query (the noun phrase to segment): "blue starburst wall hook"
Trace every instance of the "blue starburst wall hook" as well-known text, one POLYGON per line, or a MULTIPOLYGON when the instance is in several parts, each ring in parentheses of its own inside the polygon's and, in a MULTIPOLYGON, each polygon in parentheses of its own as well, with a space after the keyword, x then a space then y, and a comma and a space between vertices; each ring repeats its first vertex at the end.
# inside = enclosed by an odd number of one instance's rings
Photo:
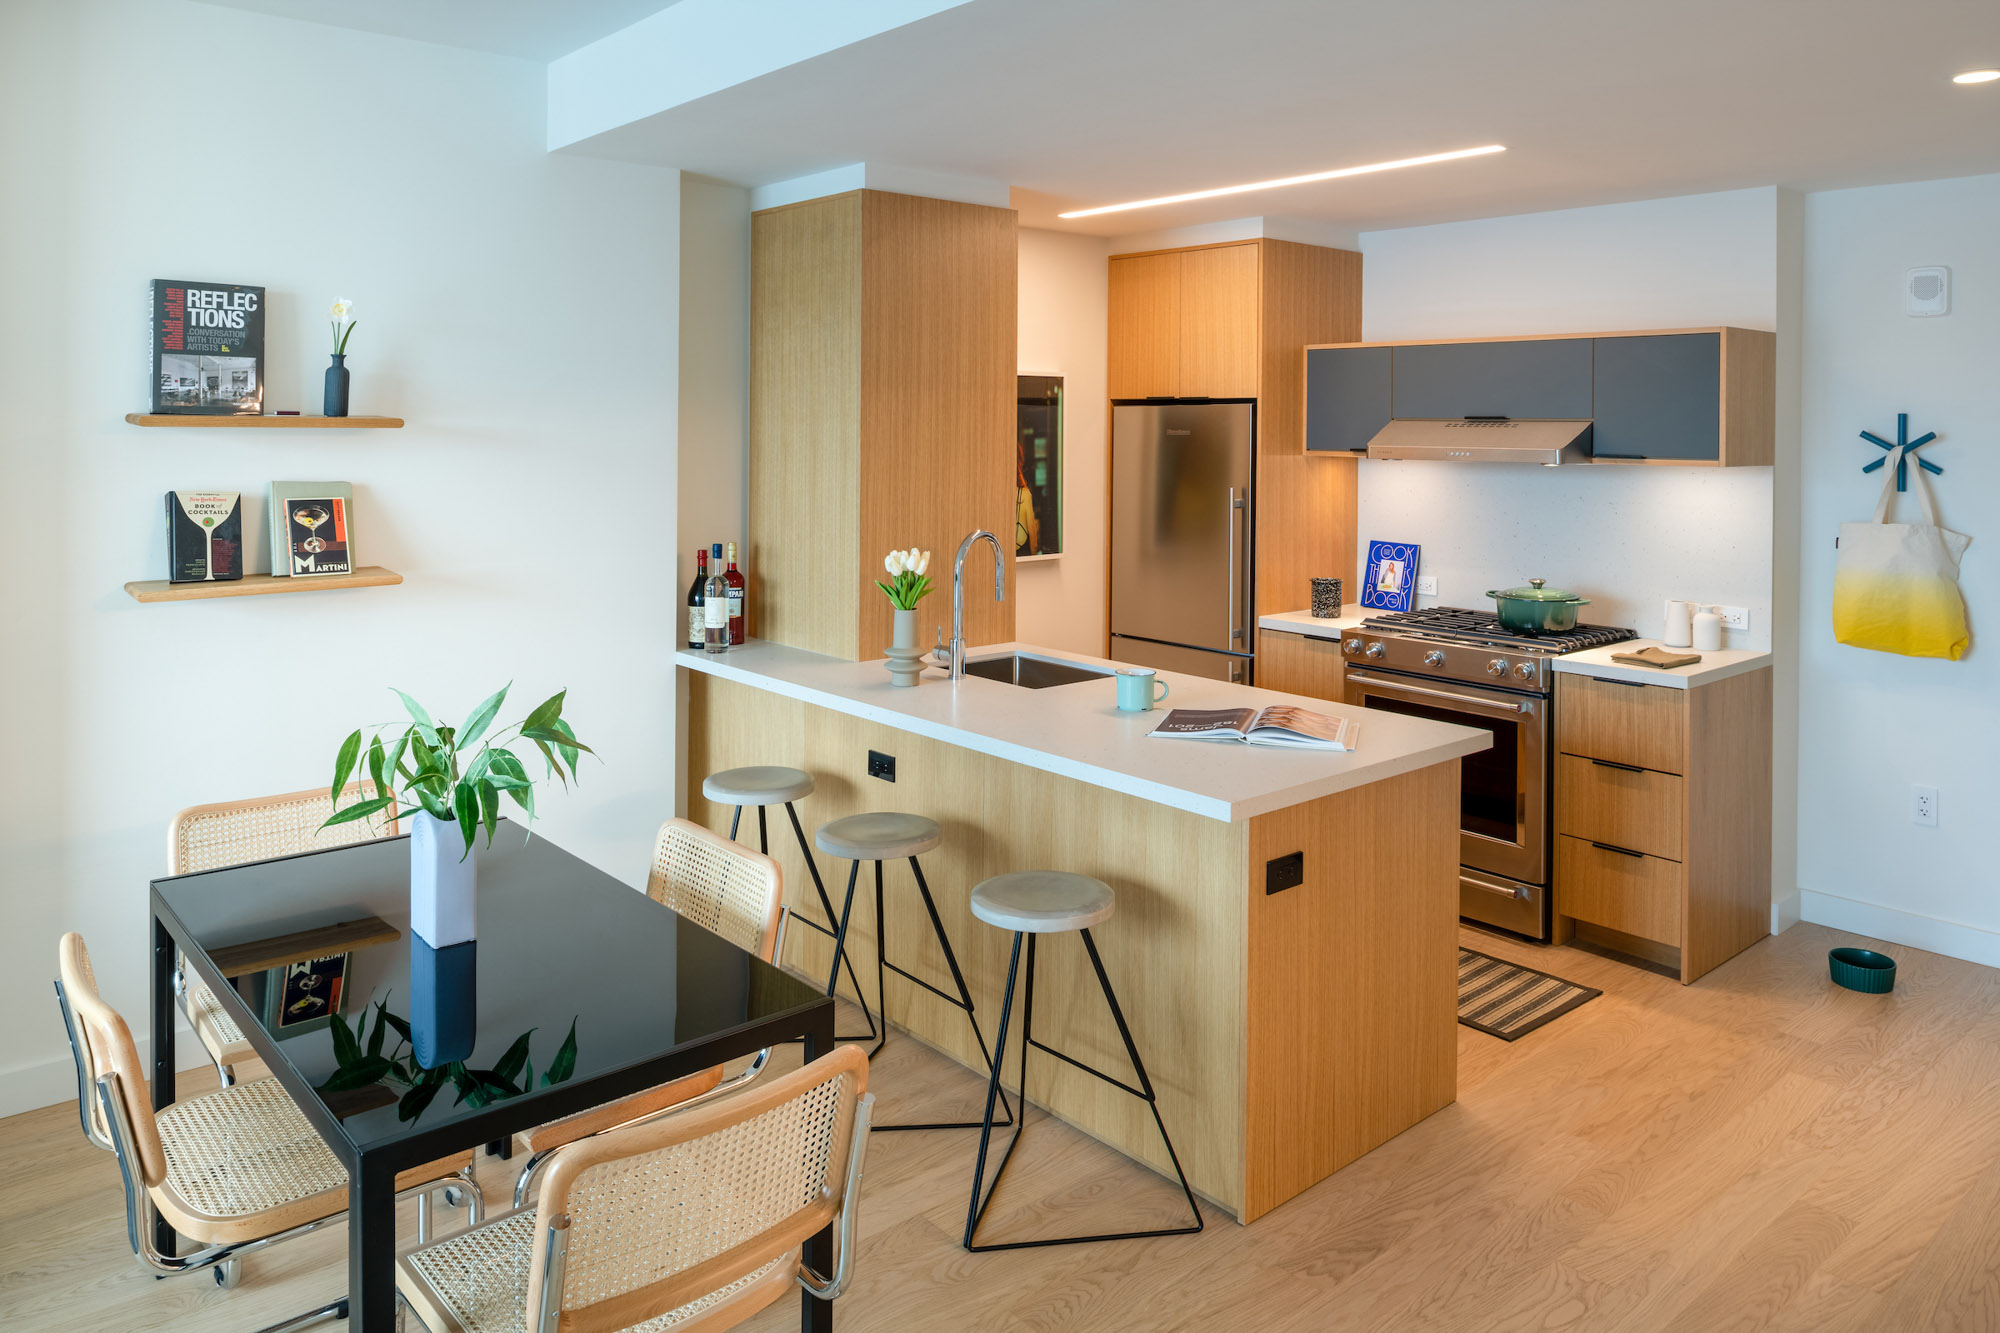
MULTIPOLYGON (((1915 455, 1915 451, 1938 438, 1936 431, 1928 432, 1912 442, 1908 437, 1908 413, 1902 413, 1898 415, 1897 438, 1894 445, 1865 429, 1859 433, 1861 438, 1892 454, 1902 451, 1897 460, 1897 491, 1907 492, 1907 463, 1912 457, 1924 469, 1934 475, 1943 475, 1943 468, 1915 455)), ((1867 464, 1861 469, 1865 473, 1871 473, 1882 468, 1889 460, 1885 456, 1867 464)))

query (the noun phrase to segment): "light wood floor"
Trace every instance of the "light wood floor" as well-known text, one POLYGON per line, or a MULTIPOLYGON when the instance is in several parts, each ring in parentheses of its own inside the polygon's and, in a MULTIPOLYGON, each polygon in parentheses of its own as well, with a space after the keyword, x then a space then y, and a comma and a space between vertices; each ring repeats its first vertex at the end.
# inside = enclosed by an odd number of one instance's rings
MULTIPOLYGON (((1605 996, 1512 1045, 1460 1028, 1460 1101, 1248 1228, 1216 1217, 1202 1236, 974 1256, 958 1248, 976 1136, 963 1132, 878 1135, 869 1149, 859 1277, 836 1314, 842 1330, 1252 1330, 2000 1329, 2000 972, 1898 946, 1898 990, 1888 998, 1850 994, 1826 981, 1824 950, 1855 938, 1803 924, 1733 960, 1692 987, 1581 948, 1537 950, 1465 930, 1466 945, 1605 989, 1605 996)), ((335 1229, 248 1259, 241 1289, 222 1294, 201 1277, 153 1282, 129 1259, 115 1163, 83 1141, 69 1106, 0 1121, 0 1328, 46 1330, 245 1329, 330 1299, 344 1275, 344 1234, 335 1229)), ((1173 1191, 1069 1129, 1035 1116, 987 1225, 1003 1236, 1171 1219, 1173 1191)), ((909 1040, 893 1036, 874 1074, 883 1122, 970 1108, 984 1089, 967 1074, 909 1040)), ((790 1300, 748 1325, 764 1332, 798 1327, 790 1300)), ((506 1194, 502 1164, 488 1161, 489 1195, 506 1194)))

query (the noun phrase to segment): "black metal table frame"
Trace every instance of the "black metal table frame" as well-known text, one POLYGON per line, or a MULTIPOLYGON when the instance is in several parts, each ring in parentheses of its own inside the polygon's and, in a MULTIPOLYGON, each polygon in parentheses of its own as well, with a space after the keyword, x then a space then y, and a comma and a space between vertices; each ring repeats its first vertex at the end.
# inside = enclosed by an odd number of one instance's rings
MULTIPOLYGON (((152 893, 151 1033, 153 1106, 157 1112, 174 1102, 176 1007, 172 989, 177 951, 219 998, 269 1069, 287 1090, 349 1173, 349 1327, 357 1333, 387 1333, 395 1322, 395 1179, 400 1172, 581 1112, 784 1042, 803 1039, 807 1063, 835 1048, 833 1001, 825 997, 622 1068, 556 1085, 529 1099, 510 1099, 365 1152, 349 1139, 341 1125, 185 927, 154 886, 152 893)), ((832 1304, 801 1289, 802 1333, 832 1333, 832 1304)), ((834 1271, 833 1232, 831 1225, 806 1241, 804 1260, 820 1273, 834 1271)), ((177 1237, 168 1221, 158 1219, 155 1242, 162 1254, 176 1254, 177 1237)))

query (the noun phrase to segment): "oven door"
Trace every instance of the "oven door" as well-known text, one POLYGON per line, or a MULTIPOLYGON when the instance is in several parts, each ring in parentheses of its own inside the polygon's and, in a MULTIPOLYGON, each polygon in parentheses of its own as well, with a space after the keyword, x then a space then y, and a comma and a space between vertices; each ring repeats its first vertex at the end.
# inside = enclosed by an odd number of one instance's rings
POLYGON ((1547 699, 1429 679, 1416 680, 1349 667, 1343 695, 1347 704, 1486 730, 1492 736, 1492 748, 1463 757, 1461 764, 1461 864, 1527 885, 1545 886, 1548 856, 1548 762, 1547 699))

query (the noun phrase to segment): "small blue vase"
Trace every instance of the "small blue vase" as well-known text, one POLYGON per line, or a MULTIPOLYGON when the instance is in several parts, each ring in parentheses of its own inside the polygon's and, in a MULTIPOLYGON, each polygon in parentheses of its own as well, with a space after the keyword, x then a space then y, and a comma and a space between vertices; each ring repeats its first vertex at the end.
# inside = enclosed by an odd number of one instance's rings
POLYGON ((344 364, 344 354, 332 354, 332 363, 325 372, 323 414, 328 417, 344 417, 348 416, 350 375, 344 364))

